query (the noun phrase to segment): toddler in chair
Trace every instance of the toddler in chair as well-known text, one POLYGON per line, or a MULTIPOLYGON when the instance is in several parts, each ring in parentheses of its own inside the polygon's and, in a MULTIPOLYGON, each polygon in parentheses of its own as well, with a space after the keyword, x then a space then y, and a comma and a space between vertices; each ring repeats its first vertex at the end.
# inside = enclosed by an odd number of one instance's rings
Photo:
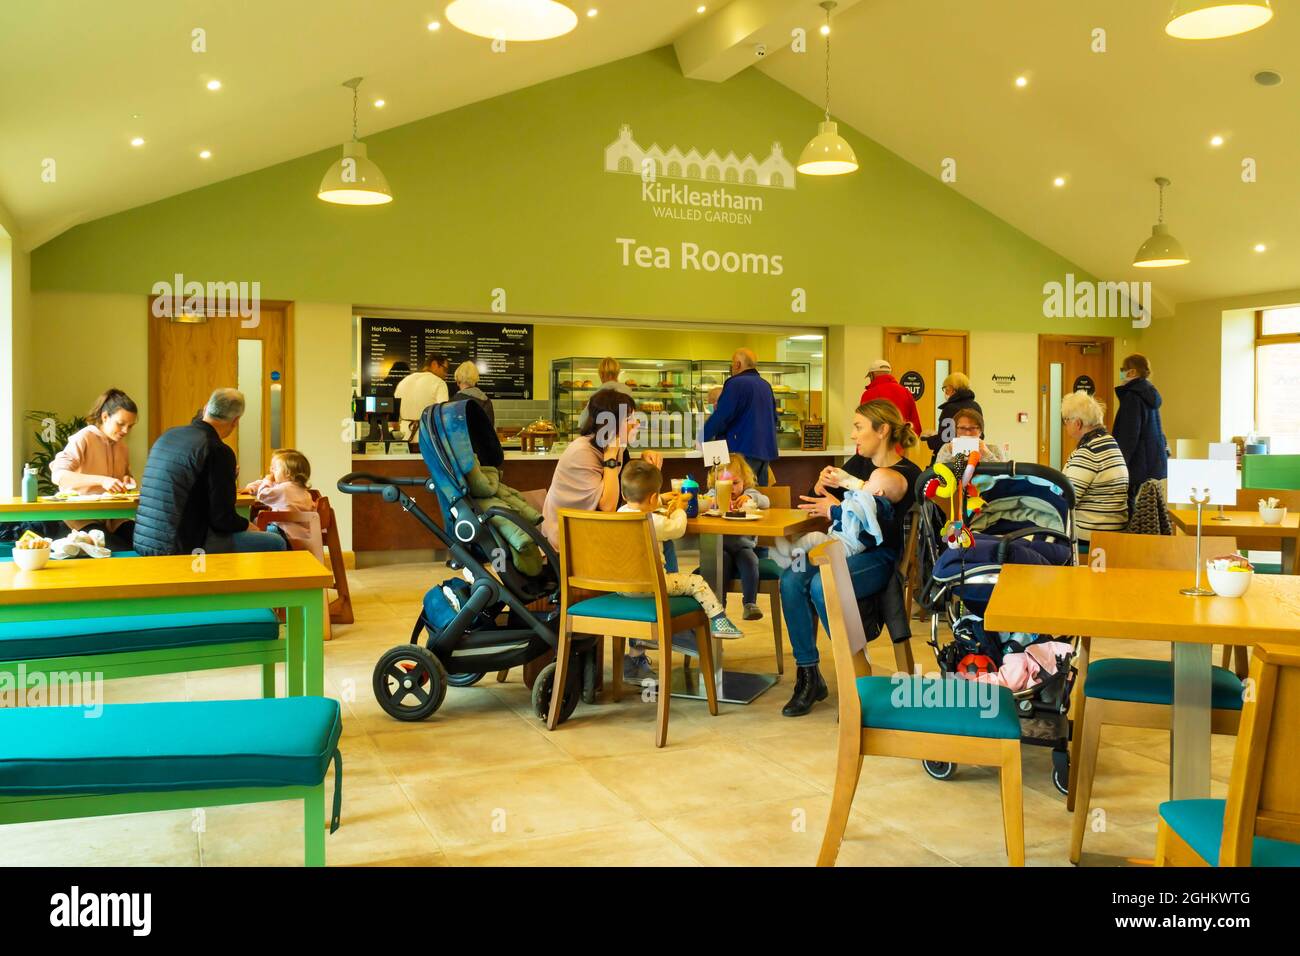
POLYGON ((843 542, 847 557, 861 552, 866 549, 862 533, 865 529, 878 546, 883 540, 881 521, 893 519, 894 505, 884 494, 883 470, 874 472, 867 480, 857 478, 840 469, 836 469, 838 484, 845 492, 842 504, 832 510, 832 522, 829 532, 810 532, 793 539, 785 538, 777 539, 776 546, 769 550, 769 557, 784 570, 799 560, 804 560, 809 552, 819 545, 833 539, 843 542))
MULTIPOLYGON (((316 508, 309 489, 310 464, 302 453, 293 449, 277 449, 272 454, 269 474, 245 487, 242 492, 252 495, 269 510, 275 512, 312 512, 316 508)), ((295 541, 307 541, 311 534, 307 523, 286 522, 270 524, 267 530, 279 533, 291 547, 295 541)))
MULTIPOLYGON (((760 571, 757 536, 728 535, 723 538, 723 577, 727 582, 737 578, 741 581, 744 620, 757 620, 764 617, 756 599, 760 582, 760 571)), ((709 473, 708 482, 709 490, 700 505, 711 509, 717 507, 716 483, 719 477, 732 479, 732 510, 751 512, 770 508, 770 501, 760 489, 753 471, 743 455, 732 453, 729 464, 715 466, 709 473)))

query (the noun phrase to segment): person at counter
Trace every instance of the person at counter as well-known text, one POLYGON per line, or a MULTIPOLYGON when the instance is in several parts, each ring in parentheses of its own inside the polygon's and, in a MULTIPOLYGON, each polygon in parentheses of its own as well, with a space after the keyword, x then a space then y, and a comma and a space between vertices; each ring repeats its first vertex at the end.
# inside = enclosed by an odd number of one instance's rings
POLYGON ((770 484, 770 464, 778 457, 777 442, 777 405, 771 385, 761 377, 756 368, 757 357, 751 349, 741 348, 734 353, 731 360, 731 375, 724 384, 712 415, 704 422, 703 441, 725 439, 730 452, 742 454, 749 463, 760 485, 770 484))
POLYGON ((459 389, 452 400, 472 400, 478 403, 486 413, 491 427, 495 430, 495 414, 491 399, 478 387, 479 379, 479 371, 477 365, 471 361, 465 361, 458 366, 454 374, 454 379, 459 389))
MULTIPOLYGON (((49 466, 52 480, 61 491, 83 494, 119 493, 134 489, 137 484, 132 476, 126 439, 138 419, 138 407, 126 393, 111 387, 98 397, 85 418, 86 426, 71 436, 66 446, 54 456, 49 466)), ((134 522, 127 519, 111 519, 104 521, 67 521, 68 527, 75 530, 104 532, 105 546, 114 551, 130 550, 134 522)))
MULTIPOLYGON (((632 397, 632 390, 620 381, 621 366, 617 359, 609 355, 600 360, 597 370, 601 383, 597 390, 614 390, 632 397)), ((589 417, 588 407, 584 407, 579 417, 578 428, 580 434, 589 417)))
POLYGON ((428 356, 423 370, 411 373, 399 381, 394 391, 394 398, 399 401, 398 415, 405 435, 411 440, 418 433, 418 422, 426 407, 448 401, 449 391, 445 380, 449 371, 449 359, 441 353, 433 353, 428 356))
MULTIPOLYGON (((570 442, 556 463, 554 474, 543 505, 542 532, 552 545, 558 547, 558 514, 561 509, 612 512, 618 510, 621 492, 620 481, 626 452, 640 425, 633 397, 614 389, 601 389, 594 393, 588 403, 590 413, 577 437, 570 442)), ((623 664, 625 679, 634 682, 655 678, 655 672, 640 642, 631 642, 623 664)), ((663 455, 652 451, 642 451, 641 459, 657 468, 662 468, 663 455)))

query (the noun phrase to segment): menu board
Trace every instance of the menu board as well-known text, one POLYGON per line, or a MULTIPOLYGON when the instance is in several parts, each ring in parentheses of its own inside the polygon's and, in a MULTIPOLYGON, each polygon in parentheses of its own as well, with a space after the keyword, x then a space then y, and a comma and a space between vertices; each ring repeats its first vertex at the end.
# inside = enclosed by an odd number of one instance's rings
POLYGON ((504 324, 434 320, 361 317, 361 386, 363 395, 392 396, 397 383, 408 374, 422 369, 430 354, 441 353, 449 358, 448 387, 452 395, 458 390, 452 376, 458 365, 467 360, 475 362, 479 371, 479 386, 490 399, 531 399, 533 395, 533 329, 531 325, 515 323, 504 324))

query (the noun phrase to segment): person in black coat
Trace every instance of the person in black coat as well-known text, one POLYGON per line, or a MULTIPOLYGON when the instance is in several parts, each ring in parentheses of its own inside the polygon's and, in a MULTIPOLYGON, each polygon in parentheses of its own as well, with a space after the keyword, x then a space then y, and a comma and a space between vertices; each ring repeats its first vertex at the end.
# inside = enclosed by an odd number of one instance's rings
POLYGON ((1151 366, 1144 355, 1135 353, 1126 357, 1121 364, 1121 374, 1126 380, 1114 389, 1118 398, 1112 434, 1122 453, 1129 471, 1129 496, 1131 505, 1144 481, 1167 478, 1168 449, 1162 427, 1160 411, 1163 399, 1149 380, 1151 366))
POLYGON ((932 451, 932 462, 944 444, 955 436, 955 429, 954 417, 958 411, 972 409, 983 415, 982 408, 976 400, 967 376, 959 371, 949 375, 941 385, 946 398, 939 408, 939 417, 935 431, 928 432, 922 436, 932 451))
POLYGON ((220 553, 286 550, 285 540, 276 534, 249 529, 249 521, 236 512, 236 456, 223 439, 232 434, 245 408, 244 396, 233 388, 214 390, 202 412, 187 425, 167 429, 150 448, 140 485, 140 495, 132 548, 143 556, 165 556, 203 552, 220 553))

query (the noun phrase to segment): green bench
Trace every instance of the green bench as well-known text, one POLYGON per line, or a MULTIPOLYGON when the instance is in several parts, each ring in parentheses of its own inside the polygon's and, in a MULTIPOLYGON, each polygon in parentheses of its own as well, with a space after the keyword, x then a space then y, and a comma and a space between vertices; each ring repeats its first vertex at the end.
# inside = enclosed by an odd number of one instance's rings
POLYGON ((121 814, 302 799, 304 806, 305 865, 325 865, 325 775, 332 761, 335 768, 335 788, 329 833, 338 829, 342 798, 341 721, 339 701, 320 697, 285 698, 106 705, 96 718, 80 707, 34 707, 0 708, 0 825, 121 814))

